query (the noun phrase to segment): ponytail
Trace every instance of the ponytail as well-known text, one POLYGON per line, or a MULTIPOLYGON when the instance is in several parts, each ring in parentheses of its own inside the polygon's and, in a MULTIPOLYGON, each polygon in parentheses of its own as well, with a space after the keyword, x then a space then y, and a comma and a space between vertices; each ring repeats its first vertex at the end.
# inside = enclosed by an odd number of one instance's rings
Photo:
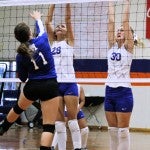
POLYGON ((135 46, 142 47, 143 49, 144 45, 144 44, 142 40, 140 39, 132 28, 131 26, 130 28, 133 35, 134 43, 135 46))
POLYGON ((31 49, 29 47, 29 43, 27 42, 25 43, 21 43, 17 50, 17 53, 31 57, 33 53, 31 49))
POLYGON ((135 46, 144 48, 144 44, 142 40, 138 37, 136 33, 134 33, 134 44, 135 46))

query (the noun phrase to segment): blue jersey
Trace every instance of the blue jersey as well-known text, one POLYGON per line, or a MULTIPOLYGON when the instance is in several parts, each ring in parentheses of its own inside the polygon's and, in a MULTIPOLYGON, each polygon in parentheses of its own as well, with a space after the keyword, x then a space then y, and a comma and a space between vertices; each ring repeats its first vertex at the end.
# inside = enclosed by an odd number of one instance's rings
POLYGON ((38 35, 37 37, 30 40, 29 42, 30 46, 29 47, 32 51, 33 52, 32 57, 20 54, 17 54, 16 58, 17 68, 18 78, 19 76, 20 80, 24 82, 28 79, 43 79, 56 78, 56 73, 54 64, 54 60, 51 52, 51 48, 49 44, 48 36, 44 30, 44 28, 43 24, 41 20, 37 20, 36 23, 36 30, 38 31, 38 35))

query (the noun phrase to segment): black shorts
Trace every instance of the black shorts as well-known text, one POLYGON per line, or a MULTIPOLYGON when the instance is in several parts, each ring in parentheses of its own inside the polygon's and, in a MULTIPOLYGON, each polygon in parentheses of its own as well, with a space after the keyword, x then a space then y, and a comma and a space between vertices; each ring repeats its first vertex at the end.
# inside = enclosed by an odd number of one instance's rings
POLYGON ((58 96, 59 95, 58 86, 57 80, 54 78, 50 79, 32 80, 27 81, 27 82, 24 87, 23 90, 23 92, 26 98, 33 101, 40 99, 41 101, 45 101, 49 99, 51 99, 58 96))

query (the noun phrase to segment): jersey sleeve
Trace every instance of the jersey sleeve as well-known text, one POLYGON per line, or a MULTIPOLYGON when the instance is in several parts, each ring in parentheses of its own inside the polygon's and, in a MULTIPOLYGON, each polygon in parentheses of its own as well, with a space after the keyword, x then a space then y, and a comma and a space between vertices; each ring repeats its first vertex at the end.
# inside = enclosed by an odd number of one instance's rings
POLYGON ((39 20, 36 20, 35 25, 35 29, 36 27, 35 32, 37 33, 34 33, 38 36, 41 36, 45 31, 44 32, 44 27, 42 22, 41 19, 37 19, 39 20))

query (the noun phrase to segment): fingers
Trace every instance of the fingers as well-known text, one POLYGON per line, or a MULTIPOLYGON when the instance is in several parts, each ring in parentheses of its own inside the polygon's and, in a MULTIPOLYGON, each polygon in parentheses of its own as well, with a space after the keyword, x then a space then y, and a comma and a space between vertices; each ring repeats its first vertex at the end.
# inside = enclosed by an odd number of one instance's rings
POLYGON ((30 13, 30 15, 33 19, 38 20, 36 19, 40 19, 43 14, 42 15, 40 11, 32 11, 34 12, 30 13))

